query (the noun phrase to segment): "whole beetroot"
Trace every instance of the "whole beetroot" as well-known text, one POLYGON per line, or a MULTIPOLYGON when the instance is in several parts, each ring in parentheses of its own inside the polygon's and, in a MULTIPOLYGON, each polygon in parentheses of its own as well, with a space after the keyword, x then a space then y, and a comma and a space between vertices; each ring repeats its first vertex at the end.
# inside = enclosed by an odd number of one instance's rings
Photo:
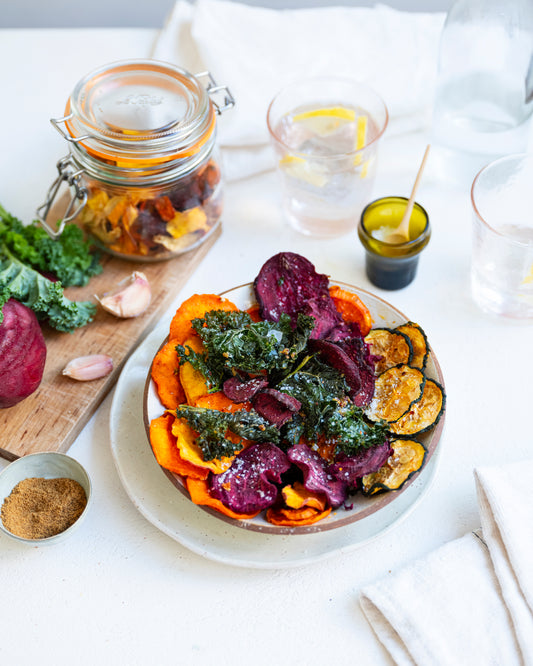
POLYGON ((18 403, 33 393, 38 387, 42 379, 46 356, 46 347, 44 337, 34 312, 14 299, 9 299, 2 308, 3 319, 0 325, 0 408, 8 408, 18 403))

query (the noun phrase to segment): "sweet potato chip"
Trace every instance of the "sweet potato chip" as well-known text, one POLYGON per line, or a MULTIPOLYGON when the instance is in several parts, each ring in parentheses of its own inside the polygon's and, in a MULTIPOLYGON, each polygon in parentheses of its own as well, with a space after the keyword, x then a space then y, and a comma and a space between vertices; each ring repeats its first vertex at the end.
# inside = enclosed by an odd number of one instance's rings
MULTIPOLYGON (((185 394, 188 405, 195 405, 198 399, 204 396, 208 395, 208 387, 205 378, 202 373, 192 366, 190 363, 186 362, 180 366, 179 373, 179 378, 185 394)), ((203 344, 199 338, 191 336, 184 341, 184 346, 189 347, 196 352, 203 352, 203 344)))
POLYGON ((299 509, 306 507, 315 509, 319 511, 324 511, 326 507, 326 498, 325 494, 307 490, 300 482, 296 482, 291 485, 288 485, 282 488, 282 495, 288 508, 299 509))
POLYGON ((206 479, 209 473, 208 469, 199 467, 183 459, 177 446, 176 438, 172 432, 172 425, 177 418, 170 413, 166 413, 150 422, 150 442, 156 459, 159 464, 166 469, 174 473, 198 479, 206 479))
POLYGON ((179 359, 175 341, 169 341, 162 347, 156 355, 152 364, 151 375, 156 387, 157 393, 161 402, 165 408, 175 410, 178 405, 186 402, 186 397, 179 376, 179 359))
POLYGON ((303 526, 315 523, 323 519, 329 515, 331 511, 331 507, 321 511, 308 507, 301 509, 268 509, 266 513, 266 520, 272 524, 279 526, 303 526))
POLYGON ((194 406, 226 412, 232 412, 242 410, 250 411, 251 407, 251 403, 247 402, 239 403, 234 402, 221 391, 219 391, 202 396, 197 399, 194 406))
POLYGON ((249 514, 237 513, 228 508, 219 500, 211 496, 209 492, 207 481, 190 478, 186 478, 186 484, 193 504, 209 506, 226 515, 232 518, 239 520, 251 519, 258 515, 259 512, 249 514))
POLYGON ((350 323, 356 323, 359 327, 363 337, 367 335, 371 328, 373 321, 370 313, 367 307, 359 297, 354 293, 341 288, 340 286, 334 285, 329 288, 329 292, 334 302, 337 311, 341 314, 344 321, 350 323))
POLYGON ((256 304, 247 309, 246 311, 250 316, 253 322, 257 322, 261 321, 260 310, 260 309, 258 304, 256 304))
MULTIPOLYGON (((172 433, 176 438, 177 444, 181 457, 192 464, 202 468, 206 468, 216 474, 222 473, 230 466, 234 457, 225 457, 208 461, 204 461, 201 449, 196 443, 196 433, 188 424, 184 419, 176 418, 172 425, 172 433)), ((236 445, 237 451, 241 446, 236 445)))
POLYGON ((200 295, 196 294, 185 300, 176 312, 170 323, 169 338, 175 340, 179 344, 183 344, 187 338, 195 334, 190 321, 196 318, 201 318, 209 311, 216 310, 235 311, 239 309, 232 302, 217 295, 209 294, 200 295))

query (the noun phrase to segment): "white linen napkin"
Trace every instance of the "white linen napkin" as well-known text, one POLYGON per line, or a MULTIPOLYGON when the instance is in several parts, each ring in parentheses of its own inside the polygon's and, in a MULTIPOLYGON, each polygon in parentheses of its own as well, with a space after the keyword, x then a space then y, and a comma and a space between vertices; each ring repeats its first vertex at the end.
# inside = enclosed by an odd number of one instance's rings
POLYGON ((178 0, 155 43, 152 57, 179 65, 194 74, 209 70, 219 85, 227 85, 236 99, 236 107, 219 118, 219 142, 223 149, 229 178, 236 178, 272 168, 274 163, 268 144, 266 113, 270 101, 281 88, 301 78, 325 75, 347 77, 368 83, 384 98, 390 113, 389 133, 418 130, 427 123, 432 105, 436 74, 438 44, 445 14, 401 12, 379 4, 376 8, 341 7, 324 7, 308 9, 278 10, 250 6, 225 0, 198 0, 193 4, 178 0))
POLYGON ((376 634, 398 665, 435 666, 457 666, 476 664, 500 666, 533 665, 533 569, 531 565, 531 553, 533 549, 533 522, 531 518, 533 503, 533 461, 474 470, 483 538, 473 533, 448 544, 397 573, 366 587, 361 592, 360 601, 363 611, 376 634))

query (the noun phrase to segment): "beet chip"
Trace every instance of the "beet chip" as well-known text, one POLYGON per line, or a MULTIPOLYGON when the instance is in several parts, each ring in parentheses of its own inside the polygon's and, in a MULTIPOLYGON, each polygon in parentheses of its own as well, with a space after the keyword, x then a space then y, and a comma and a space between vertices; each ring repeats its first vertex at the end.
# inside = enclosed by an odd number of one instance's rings
POLYGON ((358 479, 368 474, 375 472, 382 467, 393 451, 388 441, 381 444, 364 450, 360 453, 354 456, 347 456, 343 454, 338 455, 335 462, 327 468, 327 471, 337 479, 343 481, 350 487, 356 487, 358 479))
POLYGON ((339 343, 331 342, 324 340, 314 340, 309 342, 309 346, 312 351, 318 351, 320 355, 326 363, 340 372, 344 377, 350 389, 350 397, 355 395, 361 390, 361 381, 358 366, 342 348, 339 343))
POLYGON ((266 379, 259 377, 254 378, 243 381, 238 377, 233 377, 223 382, 223 393, 231 400, 238 403, 249 401, 259 390, 268 386, 268 382, 266 379))
POLYGON ((326 461, 316 452, 312 450, 305 444, 298 444, 293 446, 288 450, 287 455, 290 461, 296 465, 302 470, 304 479, 304 485, 307 490, 323 493, 326 495, 330 505, 334 508, 341 505, 345 501, 347 494, 347 486, 344 481, 334 478, 326 469, 326 461))
POLYGON ((268 388, 255 394, 253 401, 254 409, 265 419, 274 425, 279 428, 285 423, 292 418, 293 414, 301 409, 301 404, 296 398, 275 389, 268 389, 268 388))
POLYGON ((234 460, 230 468, 218 475, 211 474, 209 482, 211 495, 223 502, 225 506, 238 513, 255 513, 273 505, 277 498, 279 490, 275 483, 281 483, 281 474, 288 470, 290 466, 289 460, 284 452, 273 444, 267 443, 260 443, 251 445, 240 453, 234 460))
POLYGON ((263 319, 270 321, 278 321, 283 312, 291 316, 291 322, 295 327, 298 313, 314 316, 316 323, 310 337, 313 339, 326 337, 332 329, 342 324, 342 317, 336 309, 329 292, 329 278, 324 274, 318 274, 311 262, 301 255, 289 252, 282 252, 271 257, 262 267, 254 282, 254 289, 260 308, 260 314, 263 319))
POLYGON ((351 397, 353 401, 357 406, 362 407, 370 403, 374 393, 375 383, 375 361, 376 357, 370 354, 369 347, 361 337, 351 337, 338 342, 339 346, 355 364, 358 368, 360 383, 360 387, 358 391, 352 393, 351 397))

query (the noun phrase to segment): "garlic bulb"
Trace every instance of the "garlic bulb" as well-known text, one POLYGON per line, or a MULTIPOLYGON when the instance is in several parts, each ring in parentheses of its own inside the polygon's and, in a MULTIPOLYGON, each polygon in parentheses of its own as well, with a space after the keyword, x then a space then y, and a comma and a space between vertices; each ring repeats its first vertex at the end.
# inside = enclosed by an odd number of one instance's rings
POLYGON ((111 291, 107 292, 100 297, 95 296, 105 310, 120 318, 128 318, 135 317, 143 313, 148 307, 151 301, 151 290, 150 285, 146 277, 142 272, 134 271, 130 276, 123 280, 111 291))
POLYGON ((97 354, 80 357, 71 360, 63 370, 62 374, 78 381, 88 381, 101 378, 109 374, 113 369, 113 362, 110 356, 103 354, 97 354))

